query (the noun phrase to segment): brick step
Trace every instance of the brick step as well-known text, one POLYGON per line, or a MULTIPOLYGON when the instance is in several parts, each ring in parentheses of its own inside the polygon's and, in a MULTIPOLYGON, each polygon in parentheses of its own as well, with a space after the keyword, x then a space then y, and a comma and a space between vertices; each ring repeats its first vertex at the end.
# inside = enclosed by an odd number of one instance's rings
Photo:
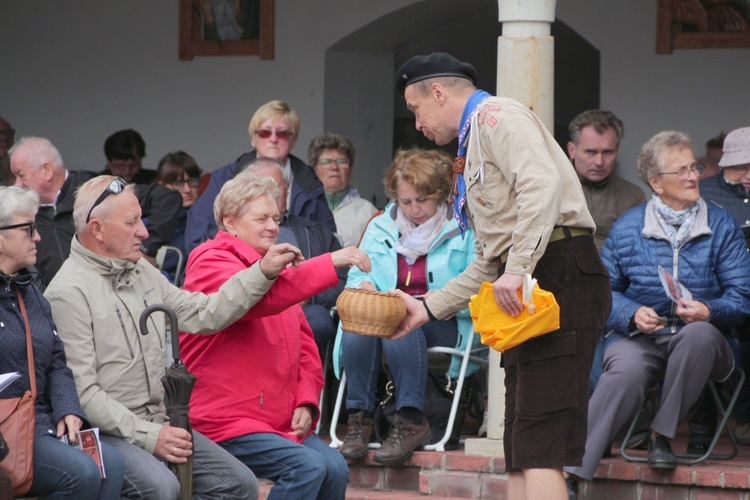
MULTIPOLYGON (((346 500, 403 500, 425 498, 420 492, 416 491, 380 490, 372 490, 364 488, 351 487, 347 487, 346 500)), ((259 500, 266 500, 273 483, 263 480, 259 480, 260 486, 260 493, 259 500)), ((454 496, 444 497, 429 495, 430 500, 449 500, 459 498, 454 496)))
POLYGON ((464 455, 463 450, 456 450, 443 453, 416 451, 409 460, 396 465, 383 465, 373 461, 372 456, 374 452, 370 451, 366 457, 357 461, 349 461, 350 469, 350 487, 371 490, 394 490, 419 493, 434 498, 503 498, 506 493, 507 474, 502 473, 505 467, 503 458, 464 455))

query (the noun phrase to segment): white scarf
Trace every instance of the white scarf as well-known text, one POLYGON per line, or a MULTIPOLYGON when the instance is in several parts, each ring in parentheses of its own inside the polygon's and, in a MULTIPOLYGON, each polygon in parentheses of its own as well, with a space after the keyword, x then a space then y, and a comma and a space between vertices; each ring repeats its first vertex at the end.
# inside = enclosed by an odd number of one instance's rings
POLYGON ((397 208, 396 223, 401 236, 396 242, 394 247, 398 254, 403 255, 408 265, 413 265, 416 260, 421 256, 427 254, 435 238, 442 230, 444 224, 448 222, 447 215, 447 203, 440 203, 435 214, 428 220, 421 225, 417 225, 406 218, 400 206, 397 208))

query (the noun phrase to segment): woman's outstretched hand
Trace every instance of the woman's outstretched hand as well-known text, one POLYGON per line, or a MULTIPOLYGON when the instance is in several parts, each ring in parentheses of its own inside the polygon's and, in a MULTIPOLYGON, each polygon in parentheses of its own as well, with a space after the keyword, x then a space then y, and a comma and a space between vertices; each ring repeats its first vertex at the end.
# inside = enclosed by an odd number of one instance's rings
POLYGON ((363 272, 368 273, 372 270, 371 262, 367 253, 353 246, 349 246, 333 252, 332 251, 331 256, 335 267, 344 267, 355 266, 363 272))

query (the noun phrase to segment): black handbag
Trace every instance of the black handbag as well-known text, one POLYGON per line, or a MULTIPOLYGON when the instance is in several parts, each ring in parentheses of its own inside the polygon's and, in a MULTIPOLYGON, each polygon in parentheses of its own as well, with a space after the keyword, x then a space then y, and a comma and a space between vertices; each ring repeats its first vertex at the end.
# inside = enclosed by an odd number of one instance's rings
MULTIPOLYGON (((430 444, 434 444, 441 440, 445 433, 447 427, 456 386, 456 380, 452 379, 446 374, 437 374, 428 371, 426 381, 425 402, 423 412, 430 425, 432 436, 430 444)), ((374 430, 376 438, 380 443, 384 442, 393 423, 396 410, 395 386, 389 371, 385 369, 387 381, 382 389, 374 417, 374 430)), ((466 413, 476 388, 474 375, 465 378, 456 416, 449 440, 445 445, 445 450, 458 449, 461 431, 466 413)))

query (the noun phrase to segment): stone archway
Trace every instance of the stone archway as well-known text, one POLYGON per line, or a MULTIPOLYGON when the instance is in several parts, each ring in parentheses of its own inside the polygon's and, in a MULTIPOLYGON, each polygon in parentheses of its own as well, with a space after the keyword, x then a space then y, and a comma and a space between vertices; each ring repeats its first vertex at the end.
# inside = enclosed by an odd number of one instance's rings
MULTIPOLYGON (((381 179, 397 147, 416 145, 434 148, 414 128, 414 120, 393 88, 393 75, 398 66, 415 54, 444 51, 471 62, 479 71, 479 86, 490 92, 495 93, 497 64, 497 38, 501 33, 497 0, 426 0, 406 7, 374 21, 345 37, 328 49, 325 58, 325 80, 324 129, 347 135, 357 147, 357 158, 352 181, 364 197, 382 207, 386 202, 381 179)), ((562 22, 556 21, 552 26, 552 34, 555 38, 555 136, 564 145, 567 140, 567 124, 578 112, 599 106, 599 51, 562 22)))

